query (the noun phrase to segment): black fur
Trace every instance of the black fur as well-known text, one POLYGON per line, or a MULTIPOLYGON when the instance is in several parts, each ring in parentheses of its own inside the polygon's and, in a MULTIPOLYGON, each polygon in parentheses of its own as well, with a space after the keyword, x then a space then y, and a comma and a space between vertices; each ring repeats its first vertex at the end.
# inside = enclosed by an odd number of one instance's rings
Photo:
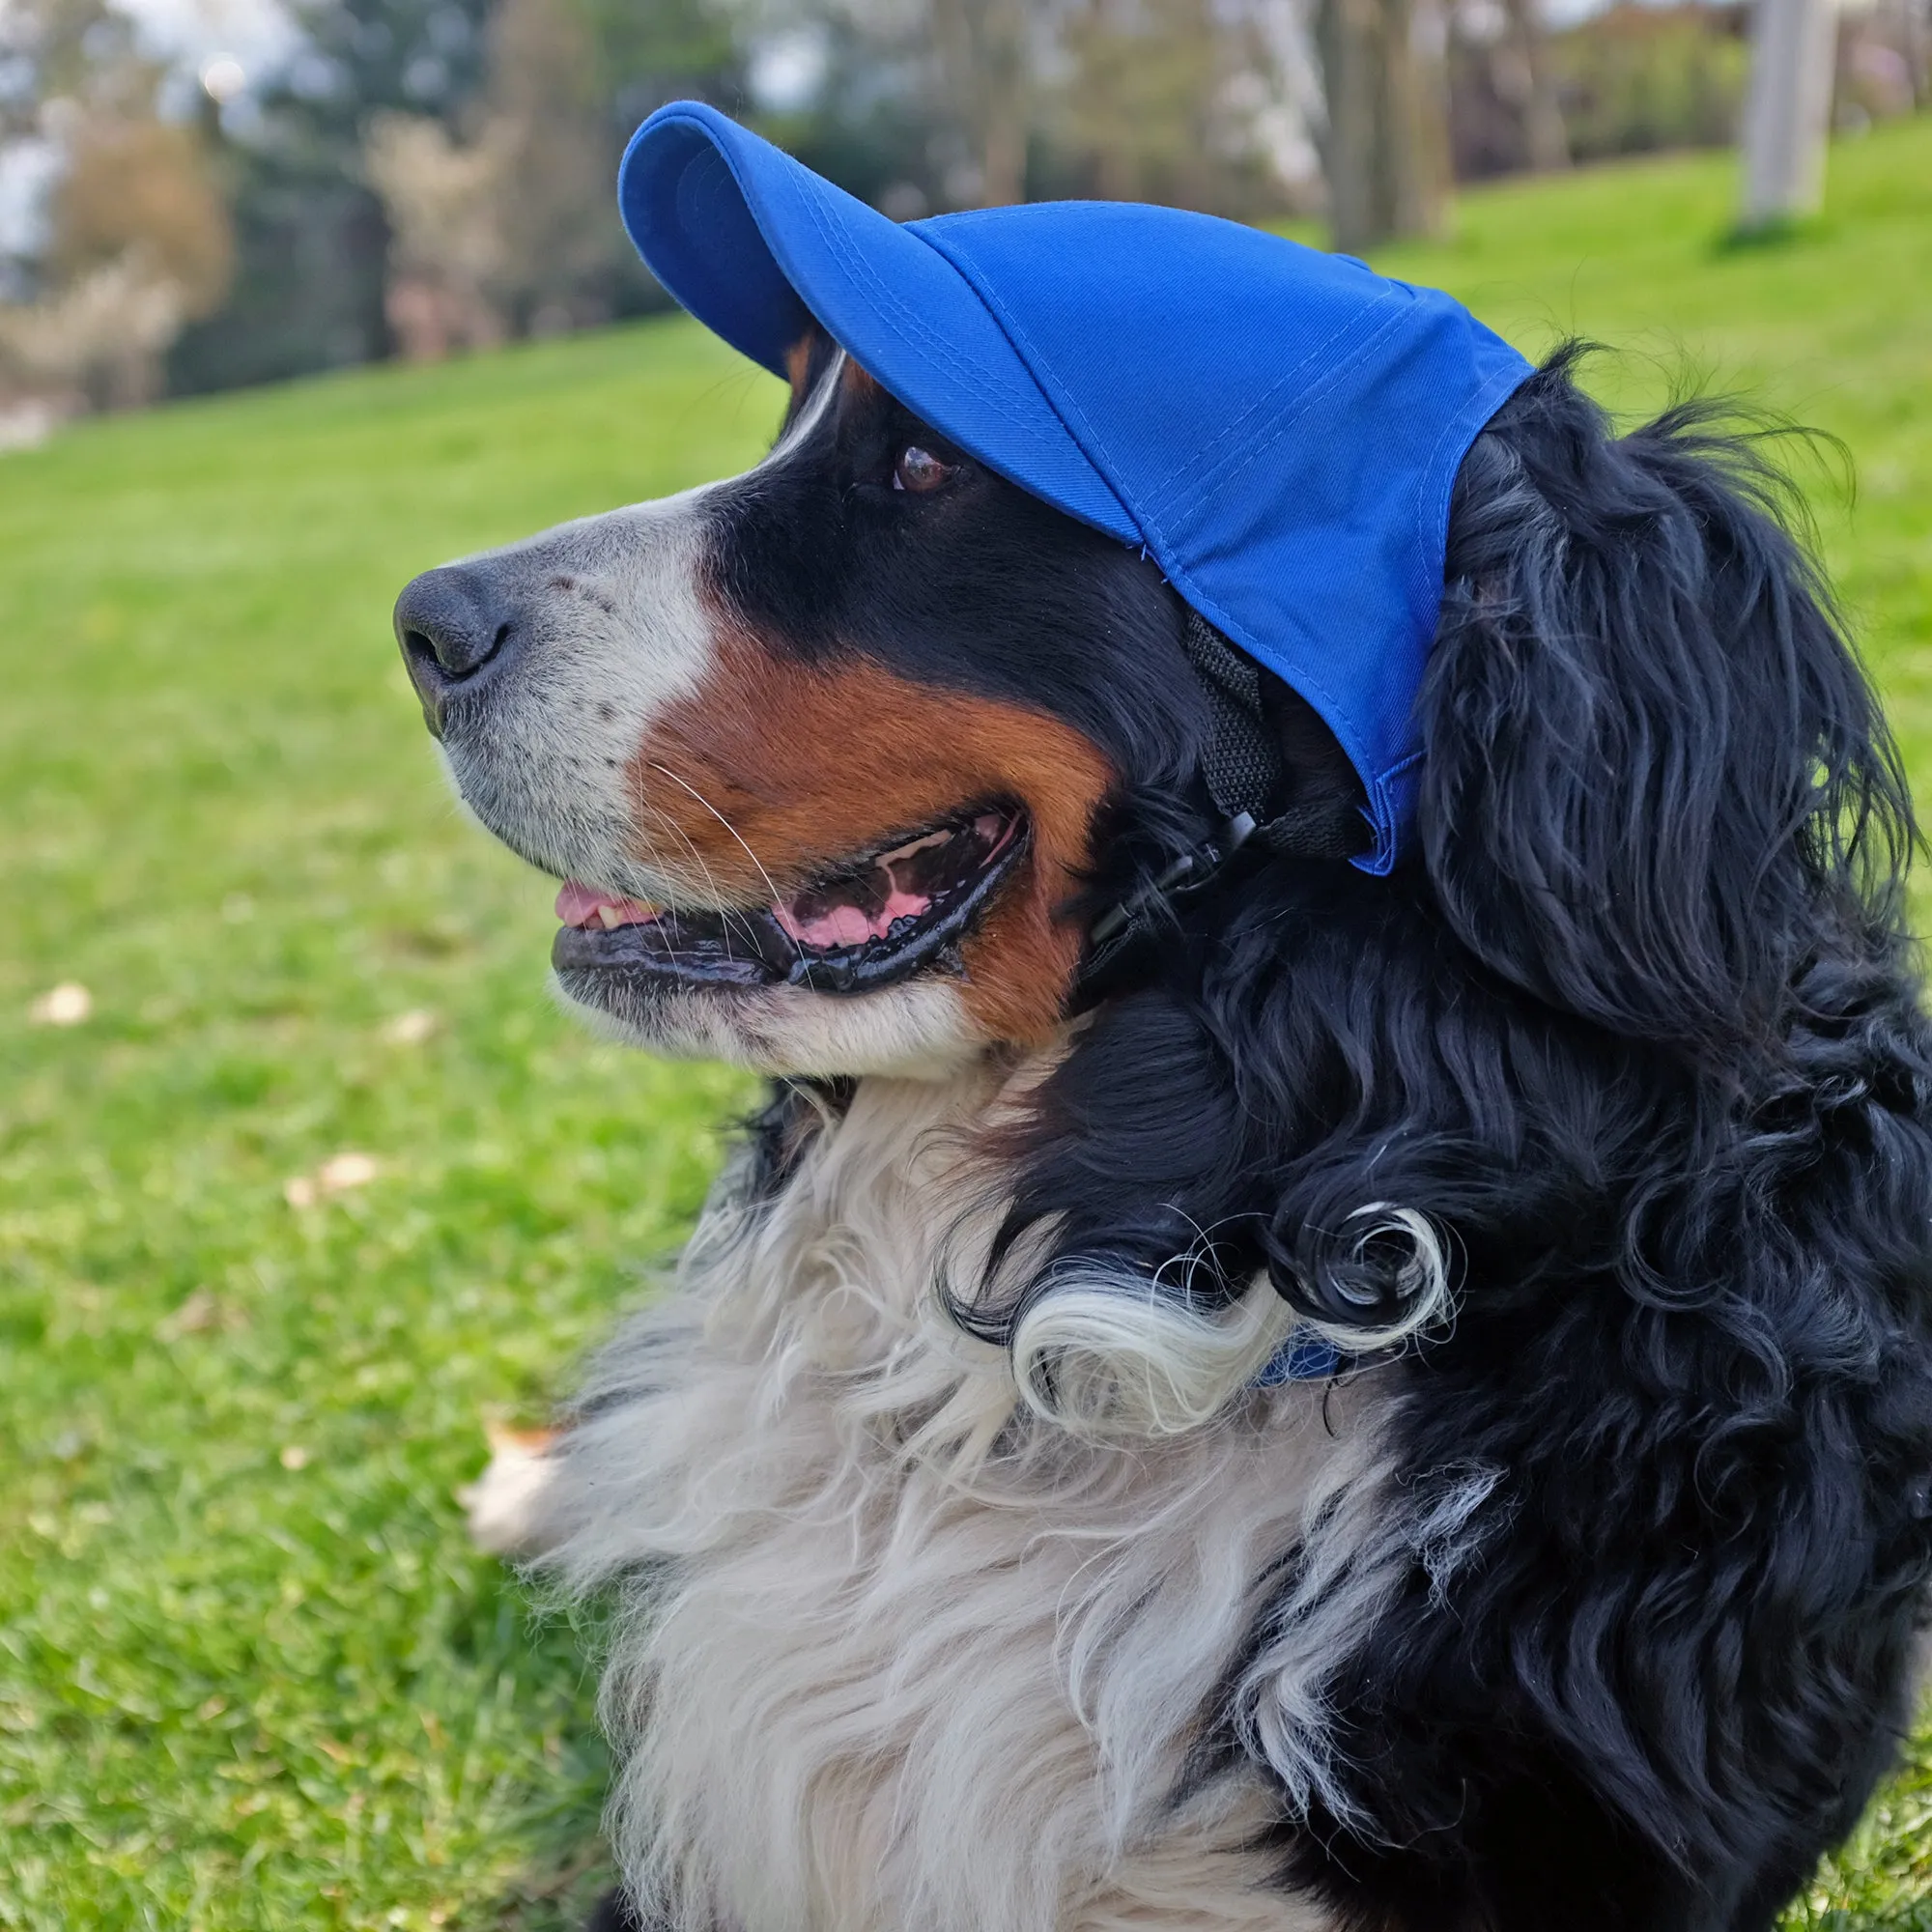
MULTIPOLYGON (((1352 1810, 1282 1833, 1282 1871, 1366 1932, 1753 1932, 1850 1826, 1897 1747, 1932 1566, 1932 1057, 1899 895, 1914 835, 1896 753, 1754 441, 1688 408, 1621 439, 1577 385, 1568 351, 1528 383, 1475 443, 1455 493, 1441 629, 1420 702, 1428 759, 1410 857, 1387 879, 1333 863, 1256 857, 1172 909, 1169 928, 1119 974, 1007 1150, 1021 1179, 1005 1239, 1049 1225, 1051 1256, 1102 1255, 1151 1268, 1208 1235, 1218 1265, 1167 1292, 1228 1295, 1259 1266, 1304 1314, 1366 1331, 1402 1313, 1398 1252, 1348 1238, 1349 1215, 1375 1201, 1429 1214, 1460 1257, 1453 1328, 1364 1372, 1397 1379, 1403 1481, 1423 1496, 1480 1465, 1500 1475, 1472 1526, 1481 1556, 1444 1586, 1421 1573, 1343 1665, 1336 1691, 1352 1810)), ((1200 769, 1208 714, 1179 649, 1180 611, 1151 566, 980 473, 932 502, 893 499, 883 480, 915 421, 882 401, 718 513, 719 588, 788 649, 872 651, 905 674, 1022 698, 1079 724, 1118 766, 1089 911, 1210 828, 1200 769)), ((1002 1338, 1051 1271, 1013 1293, 962 1293, 959 1319, 1002 1338)), ((1277 709, 1296 769, 1344 786, 1290 704, 1277 709)), ((1224 1763, 1242 1734, 1233 1695, 1209 1719, 1224 1763)))
MULTIPOLYGON (((1912 825, 1897 764, 1864 680, 1802 554, 1771 513, 1771 479, 1752 449, 1688 409, 1618 440, 1559 356, 1501 413, 1465 462, 1454 509, 1443 621, 1422 702, 1428 750, 1417 859, 1389 879, 1278 862, 1184 909, 1142 989, 1106 1005, 1039 1100, 1009 1234, 1057 1215, 1056 1253, 1103 1252, 1151 1264, 1210 1229, 1231 1281, 1264 1264, 1289 1300, 1330 1322, 1375 1323, 1391 1314, 1392 1272, 1338 1239, 1350 1210, 1378 1199, 1428 1212, 1463 1257, 1454 1332, 1374 1372, 1404 1379, 1403 1463, 1421 1491, 1479 1466, 1503 1472, 1477 1523, 1482 1561, 1444 1593, 1422 1573, 1350 1660, 1339 1693, 1354 1817, 1319 1816, 1284 1839, 1285 1868, 1365 1927, 1761 1928, 1853 1821, 1897 1747, 1932 1557, 1932 1057, 1898 896, 1912 825)), ((1015 1308, 968 1315, 1004 1333, 1015 1308)))

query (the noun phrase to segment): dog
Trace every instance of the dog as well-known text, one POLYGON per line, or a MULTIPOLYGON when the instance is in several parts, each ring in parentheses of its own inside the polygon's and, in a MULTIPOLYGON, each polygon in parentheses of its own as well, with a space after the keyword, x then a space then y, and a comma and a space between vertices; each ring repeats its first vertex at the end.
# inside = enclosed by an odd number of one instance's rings
POLYGON ((1856 1821, 1908 1727, 1932 1560, 1932 1054, 1900 893, 1915 836, 1899 757, 1759 441, 1693 405, 1619 435, 1559 350, 1487 422, 1455 476, 1439 622, 1418 699, 1422 758, 1412 848, 1383 876, 1364 871, 1361 781, 1312 706, 1267 670, 1251 671, 1278 838, 1231 847, 1209 780, 1228 665, 1155 562, 1004 481, 810 327, 792 349, 787 421, 768 456, 739 478, 579 523, 417 579, 396 611, 404 658, 459 792, 491 833, 560 882, 555 990, 597 1029, 656 1053, 724 1057, 771 1079, 663 1300, 624 1323, 497 1529, 554 1578, 614 1605, 601 1710, 617 1756, 609 1825, 627 1887, 603 1922, 704 1932, 1759 1932, 1856 1821))

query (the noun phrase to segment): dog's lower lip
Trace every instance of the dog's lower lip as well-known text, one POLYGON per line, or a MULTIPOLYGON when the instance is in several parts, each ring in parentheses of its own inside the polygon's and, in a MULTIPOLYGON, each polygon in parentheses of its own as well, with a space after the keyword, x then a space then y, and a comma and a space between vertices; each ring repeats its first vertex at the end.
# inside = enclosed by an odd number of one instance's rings
POLYGON ((566 992, 596 1006, 601 990, 686 987, 745 988, 788 984, 833 994, 868 992, 927 968, 956 963, 956 944, 1020 860, 1029 843, 1024 817, 1012 810, 969 812, 825 875, 785 901, 724 912, 661 907, 567 883, 557 909, 565 921, 553 941, 553 964, 566 992))

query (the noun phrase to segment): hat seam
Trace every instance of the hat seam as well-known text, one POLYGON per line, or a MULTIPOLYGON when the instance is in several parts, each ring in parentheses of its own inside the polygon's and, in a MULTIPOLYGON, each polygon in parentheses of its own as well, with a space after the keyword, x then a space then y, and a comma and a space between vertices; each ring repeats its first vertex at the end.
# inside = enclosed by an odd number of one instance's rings
MULTIPOLYGON (((1421 573, 1426 581, 1435 548, 1434 531, 1443 530, 1445 554, 1437 575, 1446 565, 1446 527, 1456 476, 1460 473, 1461 460, 1494 413, 1533 371, 1533 365, 1510 345, 1495 338, 1521 366, 1499 372, 1482 384, 1443 428, 1430 456, 1428 468, 1418 480, 1414 535, 1421 573), (1455 439, 1458 458, 1453 464, 1438 464, 1444 447, 1455 439), (1433 502, 1424 499, 1433 482, 1435 491, 1433 502)), ((1447 586, 1437 585, 1438 622, 1442 589, 1447 586)))
MULTIPOLYGON (((980 365, 961 358, 945 338, 929 328, 865 259, 851 251, 837 227, 825 218, 814 183, 801 200, 819 237, 855 283, 873 295, 876 318, 908 347, 933 356, 957 379, 977 385, 982 401, 990 404, 996 415, 1016 429, 1025 432, 1032 427, 990 388, 987 379, 990 372, 980 365)), ((941 256, 955 274, 959 272, 947 257, 941 256)), ((968 290, 986 306, 969 281, 968 290)), ((790 272, 784 276, 797 289, 790 272)), ((910 235, 914 231, 895 223, 910 235)), ((1041 397, 1051 409, 1051 398, 1041 397)))
MULTIPOLYGON (((982 401, 1005 422, 1023 433, 1032 427, 1001 399, 988 383, 989 370, 960 357, 943 336, 928 328, 864 257, 851 252, 837 225, 829 221, 822 204, 819 180, 788 156, 796 172, 797 202, 823 243, 869 300, 881 323, 909 347, 931 357, 958 380, 976 384, 982 401)), ((759 206, 728 145, 708 119, 689 112, 668 111, 664 122, 693 128, 702 135, 708 147, 685 162, 680 176, 709 154, 723 163, 776 270, 800 302, 820 326, 831 329, 786 262, 760 213, 759 206)))
MULTIPOLYGON (((1179 516, 1200 503, 1210 489, 1225 488, 1279 444, 1332 387, 1351 372, 1405 319, 1406 310, 1397 310, 1386 317, 1347 355, 1243 451, 1229 452, 1219 467, 1202 475, 1188 495, 1162 503, 1162 518, 1179 516)), ((1380 301, 1356 320, 1365 324, 1380 301)))
MULTIPOLYGON (((1304 696, 1317 700, 1324 719, 1367 785, 1376 793, 1375 826, 1378 851, 1394 846, 1394 828, 1376 773, 1380 760, 1367 754, 1367 748, 1350 714, 1351 708, 1339 701, 1324 680, 1299 669, 1287 680, 1304 696)), ((1145 510, 1130 510, 1165 577, 1201 614, 1232 637, 1256 661, 1274 669, 1269 654, 1258 648, 1245 628, 1230 619, 1218 602, 1201 593, 1190 571, 1176 561, 1176 551, 1163 523, 1145 510)), ((929 242, 974 291, 1008 337, 1037 383, 1035 349, 1023 327, 980 287, 977 277, 956 263, 952 253, 935 241, 929 242)), ((1047 394, 1042 383, 1042 393, 1119 497, 1122 494, 1111 469, 1089 446, 1089 441, 1105 448, 1072 396, 1061 400, 1047 394), (1069 410, 1087 429, 1087 440, 1080 438, 1065 418, 1069 410)))
POLYGON ((1042 360, 1024 328, 942 242, 919 229, 908 227, 906 232, 914 234, 944 260, 985 309, 1023 364, 1043 400, 1143 536, 1149 535, 1149 520, 1128 503, 1105 444, 1075 398, 1068 394, 1062 398, 1049 392, 1035 364, 1042 360), (1085 434, 1076 429, 1068 414, 1077 420, 1085 434))
MULTIPOLYGON (((1216 481, 1226 480, 1219 465, 1232 459, 1219 453, 1223 445, 1240 437, 1256 420, 1268 421, 1268 410, 1312 363, 1317 363, 1364 327, 1382 307, 1396 299, 1392 291, 1386 291, 1326 337, 1184 464, 1155 486, 1164 510, 1177 510, 1197 499, 1216 481)), ((1271 447, 1321 392, 1320 382, 1296 398, 1293 406, 1275 420, 1261 447, 1271 447)), ((1345 361, 1330 370, 1329 379, 1350 367, 1401 318, 1397 315, 1380 324, 1345 361)), ((1225 476, 1236 475, 1254 454, 1253 450, 1225 476)))

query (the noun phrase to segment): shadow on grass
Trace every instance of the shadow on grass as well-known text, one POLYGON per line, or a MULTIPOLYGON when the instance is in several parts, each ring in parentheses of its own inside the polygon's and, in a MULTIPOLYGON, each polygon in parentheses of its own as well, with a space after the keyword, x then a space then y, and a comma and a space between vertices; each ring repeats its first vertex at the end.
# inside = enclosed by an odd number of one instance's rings
POLYGON ((1829 220, 1820 214, 1799 217, 1779 216, 1750 225, 1740 224, 1727 229, 1717 238, 1711 251, 1715 259, 1775 252, 1828 241, 1834 232, 1829 220))
POLYGON ((539 1844, 527 1867, 497 1899, 468 1912, 460 1922, 463 1932, 586 1932, 600 1904, 615 1886, 616 1874, 594 1816, 558 1821, 552 1842, 539 1844))

